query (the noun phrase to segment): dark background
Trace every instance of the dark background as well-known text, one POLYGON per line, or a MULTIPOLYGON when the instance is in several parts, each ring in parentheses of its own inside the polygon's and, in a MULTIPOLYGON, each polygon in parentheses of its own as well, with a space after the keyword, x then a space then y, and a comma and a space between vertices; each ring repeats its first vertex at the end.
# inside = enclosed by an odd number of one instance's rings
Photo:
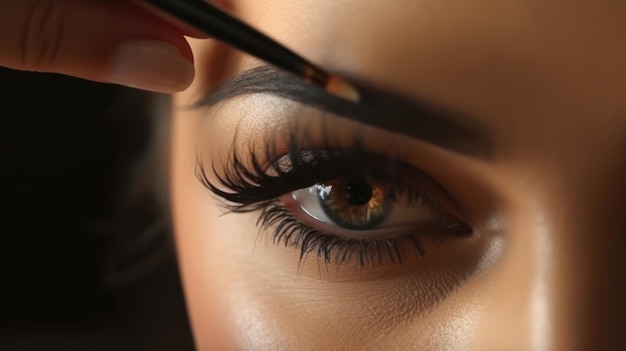
POLYGON ((1 103, 0 110, 0 349, 4 351, 23 350, 193 350, 175 259, 169 244, 169 222, 148 186, 128 177, 129 171, 144 155, 152 134, 150 112, 146 107, 154 96, 121 87, 97 84, 62 76, 12 71, 0 68, 1 103), (144 233, 152 225, 148 240, 137 241, 137 233, 144 233))

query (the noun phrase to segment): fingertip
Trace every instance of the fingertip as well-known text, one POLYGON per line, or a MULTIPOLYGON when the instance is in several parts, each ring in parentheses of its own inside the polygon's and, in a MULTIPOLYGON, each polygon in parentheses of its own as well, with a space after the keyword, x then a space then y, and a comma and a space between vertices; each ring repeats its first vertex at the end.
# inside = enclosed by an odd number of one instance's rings
POLYGON ((195 74, 194 64, 184 56, 177 46, 164 42, 149 40, 127 42, 121 45, 114 55, 107 71, 102 80, 106 82, 123 85, 134 88, 162 93, 173 93, 183 91, 192 84, 195 74))

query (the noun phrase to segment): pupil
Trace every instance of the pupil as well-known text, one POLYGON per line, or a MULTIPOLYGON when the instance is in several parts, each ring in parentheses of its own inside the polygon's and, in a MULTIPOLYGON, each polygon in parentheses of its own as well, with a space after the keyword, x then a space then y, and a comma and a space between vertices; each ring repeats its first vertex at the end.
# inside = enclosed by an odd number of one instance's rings
POLYGON ((345 193, 346 199, 350 204, 355 205, 365 205, 371 200, 372 196, 372 188, 368 183, 364 182, 355 181, 351 181, 346 184, 345 189, 345 193))

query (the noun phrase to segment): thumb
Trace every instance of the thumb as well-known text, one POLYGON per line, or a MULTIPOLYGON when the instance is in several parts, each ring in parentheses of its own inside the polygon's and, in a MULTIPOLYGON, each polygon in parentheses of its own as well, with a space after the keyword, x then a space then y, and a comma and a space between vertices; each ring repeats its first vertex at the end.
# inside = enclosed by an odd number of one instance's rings
POLYGON ((95 81, 119 84, 147 90, 168 93, 183 90, 192 83, 194 75, 191 51, 182 33, 169 24, 124 1, 115 0, 0 0, 0 66, 22 70, 61 73, 95 81))

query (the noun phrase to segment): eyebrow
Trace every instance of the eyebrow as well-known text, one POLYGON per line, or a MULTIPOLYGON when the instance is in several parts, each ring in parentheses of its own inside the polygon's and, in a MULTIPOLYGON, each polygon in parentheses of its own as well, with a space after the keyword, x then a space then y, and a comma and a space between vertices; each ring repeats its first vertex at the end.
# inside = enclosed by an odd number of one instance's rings
POLYGON ((447 108, 409 98, 376 88, 353 80, 349 81, 359 90, 361 100, 356 104, 330 94, 315 86, 308 84, 297 76, 270 66, 261 66, 246 71, 219 86, 198 102, 196 106, 211 106, 219 102, 242 95, 268 94, 307 105, 334 115, 421 140, 458 153, 481 159, 492 159, 494 151, 492 140, 483 127, 467 115, 458 112, 454 112, 447 108))

